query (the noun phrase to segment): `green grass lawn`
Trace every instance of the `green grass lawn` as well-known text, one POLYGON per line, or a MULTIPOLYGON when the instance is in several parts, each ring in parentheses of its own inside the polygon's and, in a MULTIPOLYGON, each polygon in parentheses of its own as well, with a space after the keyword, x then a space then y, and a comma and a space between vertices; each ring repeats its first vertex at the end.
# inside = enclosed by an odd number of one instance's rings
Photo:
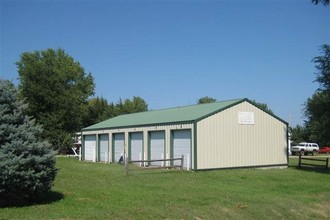
POLYGON ((193 172, 152 170, 131 172, 129 176, 125 176, 124 167, 120 165, 115 165, 96 163, 80 162, 75 158, 57 157, 57 167, 60 169, 53 188, 43 203, 22 207, 0 208, 0 219, 330 219, 330 172, 323 169, 296 169, 297 159, 290 159, 290 169, 241 169, 193 172))

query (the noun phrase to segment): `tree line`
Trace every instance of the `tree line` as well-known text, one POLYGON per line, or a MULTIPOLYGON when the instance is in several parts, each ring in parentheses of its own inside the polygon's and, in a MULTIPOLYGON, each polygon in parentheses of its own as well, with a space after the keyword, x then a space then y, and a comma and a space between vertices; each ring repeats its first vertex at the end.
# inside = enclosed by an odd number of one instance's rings
MULTIPOLYGON (((113 117, 125 114, 148 111, 148 104, 142 97, 135 96, 131 99, 119 99, 116 103, 110 102, 102 97, 94 97, 95 85, 93 77, 90 73, 86 73, 83 67, 62 49, 48 49, 43 51, 25 52, 21 54, 20 59, 16 64, 18 69, 19 77, 19 82, 18 86, 21 99, 28 103, 26 114, 35 118, 37 122, 43 126, 44 131, 42 135, 44 139, 49 141, 54 150, 59 150, 64 153, 72 146, 72 137, 83 128, 113 117)), ((208 96, 197 99, 197 104, 214 102, 217 100, 208 96)), ((266 104, 255 103, 267 111, 271 111, 266 104)))
MULTIPOLYGON (((43 135, 44 139, 47 139, 55 150, 64 150, 72 145, 72 136, 83 128, 102 121, 119 115, 145 111, 148 111, 148 104, 143 98, 136 96, 122 100, 121 97, 116 103, 110 102, 102 97, 94 97, 95 85, 94 80, 91 73, 86 73, 83 67, 62 49, 49 49, 42 51, 26 52, 21 55, 20 60, 16 63, 19 75, 19 97, 28 104, 26 114, 36 119, 37 123, 41 124, 44 130, 43 135)), ((329 66, 330 52, 329 45, 323 45, 321 48, 321 55, 312 59, 316 69, 316 81, 320 86, 318 90, 305 103, 304 113, 306 120, 304 124, 294 127, 290 127, 293 142, 308 141, 316 142, 321 145, 330 144, 330 112, 329 107, 330 99, 329 95, 330 91, 330 85, 329 66)), ((215 98, 205 96, 197 100, 197 104, 211 103, 217 101, 215 98)), ((272 110, 264 103, 260 103, 253 101, 255 105, 267 112, 273 114, 272 110)))
POLYGON ((64 150, 72 145, 72 136, 83 128, 115 116, 148 110, 148 104, 140 97, 134 97, 131 99, 119 100, 116 104, 110 103, 103 97, 93 97, 95 89, 95 84, 91 73, 86 73, 83 67, 62 49, 49 49, 42 51, 26 52, 21 54, 20 59, 16 64, 18 69, 19 77, 19 83, 18 87, 20 96, 28 105, 25 113, 35 118, 38 123, 42 125, 44 130, 43 137, 49 141, 55 150, 64 150))
POLYGON ((306 119, 303 125, 299 125, 290 128, 293 142, 296 144, 303 141, 314 142, 318 143, 321 146, 330 146, 330 45, 325 44, 320 47, 321 55, 313 58, 312 61, 315 65, 316 72, 315 73, 316 78, 314 82, 318 82, 319 87, 309 99, 305 102, 303 111, 306 119))
MULTIPOLYGON (((148 111, 148 105, 142 98, 136 97, 119 101, 115 104, 101 97, 94 97, 95 85, 91 73, 86 73, 83 67, 63 50, 48 49, 44 51, 27 52, 22 54, 17 64, 19 76, 19 82, 18 89, 11 81, 0 79, 0 207, 14 205, 24 205, 37 202, 46 197, 52 186, 57 172, 55 165, 55 150, 71 145, 72 135, 84 127, 118 115, 144 111, 148 111)), ((297 142, 301 140, 317 142, 321 145, 326 144, 330 145, 330 45, 322 45, 321 50, 321 55, 316 57, 311 61, 315 63, 316 73, 316 80, 319 84, 319 89, 306 101, 304 110, 306 118, 304 125, 299 125, 291 129, 293 140, 297 142)), ((196 102, 200 104, 213 102, 217 100, 207 96, 201 98, 196 102)), ((266 104, 253 101, 255 105, 272 114, 272 112, 266 104)), ((329 0, 312 0, 313 4, 329 5, 329 0)))
MULTIPOLYGON (((55 165, 55 151, 71 147, 73 134, 85 127, 119 115, 145 111, 148 111, 148 104, 140 97, 135 97, 123 100, 119 99, 117 103, 109 102, 104 97, 93 97, 95 85, 92 75, 84 71, 80 64, 61 49, 56 50, 48 49, 49 50, 23 53, 17 64, 20 81, 17 89, 12 82, 0 79, 0 206, 24 204, 38 200, 38 196, 48 192, 51 188, 57 172, 55 165)), ((311 97, 306 100, 304 111, 306 119, 305 124, 290 128, 293 142, 307 141, 316 142, 322 146, 330 143, 330 45, 324 45, 320 48, 321 54, 312 59, 316 69, 315 74, 319 87, 311 97)), ((205 96, 197 100, 197 104, 202 104, 216 102, 217 100, 211 97, 205 96)), ((272 110, 266 104, 253 101, 256 106, 272 115, 272 110)))

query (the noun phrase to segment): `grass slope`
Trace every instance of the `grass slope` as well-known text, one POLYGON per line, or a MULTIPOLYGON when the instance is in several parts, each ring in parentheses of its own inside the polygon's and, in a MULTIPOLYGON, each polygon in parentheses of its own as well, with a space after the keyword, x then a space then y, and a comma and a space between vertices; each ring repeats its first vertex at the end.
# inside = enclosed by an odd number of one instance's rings
MULTIPOLYGON (((76 159, 59 157, 56 164, 60 170, 51 193, 47 194, 44 201, 40 204, 36 204, 24 207, 0 208, 0 219, 330 219, 330 173, 312 169, 306 170, 300 170, 293 167, 286 169, 247 169, 198 172, 166 171, 140 171, 132 172, 129 176, 125 176, 124 167, 120 165, 80 162, 76 159)), ((290 162, 297 164, 296 160, 290 162)))

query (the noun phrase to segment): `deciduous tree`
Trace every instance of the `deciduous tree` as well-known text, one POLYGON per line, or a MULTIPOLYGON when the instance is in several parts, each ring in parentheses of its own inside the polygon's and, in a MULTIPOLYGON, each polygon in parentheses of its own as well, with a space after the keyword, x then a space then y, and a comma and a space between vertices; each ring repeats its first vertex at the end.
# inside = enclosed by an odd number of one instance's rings
POLYGON ((316 5, 320 3, 321 3, 325 6, 328 6, 330 1, 328 0, 312 0, 312 3, 316 5))
POLYGON ((19 87, 22 95, 26 100, 29 105, 27 111, 27 113, 35 118, 37 122, 43 125, 44 130, 44 138, 49 140, 54 149, 65 148, 70 143, 72 134, 80 130, 83 126, 83 119, 87 113, 87 100, 94 92, 94 85, 93 78, 90 73, 86 73, 83 67, 62 49, 55 50, 48 49, 43 51, 27 52, 23 53, 17 63, 18 71, 20 79, 19 87))
POLYGON ((199 98, 197 102, 197 104, 198 104, 213 103, 217 101, 217 100, 211 97, 205 96, 200 98, 199 98))
POLYGON ((323 45, 321 48, 322 55, 316 57, 312 60, 315 64, 316 72, 316 80, 319 84, 319 89, 314 93, 312 97, 307 99, 305 106, 305 116, 307 117, 306 126, 310 134, 309 137, 310 141, 316 142, 321 145, 330 144, 330 45, 323 45))
POLYGON ((88 101, 88 114, 85 120, 84 125, 86 127, 91 125, 102 121, 113 117, 115 116, 115 112, 114 111, 115 107, 113 103, 111 103, 109 104, 107 100, 105 98, 101 97, 95 97, 97 98, 93 98, 88 101))
POLYGON ((274 114, 272 110, 268 107, 268 105, 264 103, 260 103, 254 100, 252 101, 254 104, 255 105, 259 108, 265 111, 266 112, 271 113, 269 114, 274 114))
POLYGON ((136 96, 133 96, 132 100, 128 99, 126 99, 123 101, 120 99, 116 105, 115 108, 115 114, 116 116, 124 114, 135 113, 139 112, 148 111, 148 105, 145 101, 145 100, 140 97, 136 96))
POLYGON ((300 142, 304 142, 308 140, 309 139, 309 135, 308 131, 305 126, 299 125, 294 126, 296 127, 290 127, 291 137, 291 139, 294 145, 296 145, 300 143, 300 142))

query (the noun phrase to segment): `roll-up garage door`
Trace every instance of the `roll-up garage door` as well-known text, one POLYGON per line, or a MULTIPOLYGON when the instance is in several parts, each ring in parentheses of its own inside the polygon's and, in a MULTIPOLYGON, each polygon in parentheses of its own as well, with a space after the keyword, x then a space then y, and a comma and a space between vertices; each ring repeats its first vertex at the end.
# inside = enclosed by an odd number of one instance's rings
POLYGON ((141 132, 138 132, 134 133, 130 133, 130 154, 129 156, 130 160, 138 160, 142 159, 143 157, 143 133, 141 132), (141 154, 141 158, 140 157, 141 154))
POLYGON ((99 135, 99 155, 100 161, 109 161, 108 157, 109 155, 109 149, 108 151, 109 145, 109 135, 107 134, 103 134, 99 135))
POLYGON ((96 139, 96 135, 85 135, 84 138, 84 156, 85 160, 94 161, 95 159, 95 155, 96 139))
MULTIPOLYGON (((173 154, 174 158, 177 158, 182 156, 183 154, 184 156, 184 167, 187 167, 187 155, 189 155, 189 160, 191 165, 191 159, 190 161, 191 155, 191 150, 190 152, 191 146, 191 130, 175 130, 177 131, 173 131, 173 154)), ((176 165, 180 165, 180 161, 175 161, 174 164, 176 165)), ((191 167, 190 164, 189 167, 191 167)))
POLYGON ((123 133, 113 134, 114 141, 113 148, 114 146, 113 162, 118 162, 121 156, 124 155, 124 135, 123 133))
MULTIPOLYGON (((160 157, 164 156, 162 157, 166 158, 165 151, 165 132, 163 131, 153 131, 155 132, 150 132, 150 158, 151 160, 156 159, 163 159, 160 157)), ((154 162, 150 165, 161 165, 164 163, 160 162, 154 162)))

